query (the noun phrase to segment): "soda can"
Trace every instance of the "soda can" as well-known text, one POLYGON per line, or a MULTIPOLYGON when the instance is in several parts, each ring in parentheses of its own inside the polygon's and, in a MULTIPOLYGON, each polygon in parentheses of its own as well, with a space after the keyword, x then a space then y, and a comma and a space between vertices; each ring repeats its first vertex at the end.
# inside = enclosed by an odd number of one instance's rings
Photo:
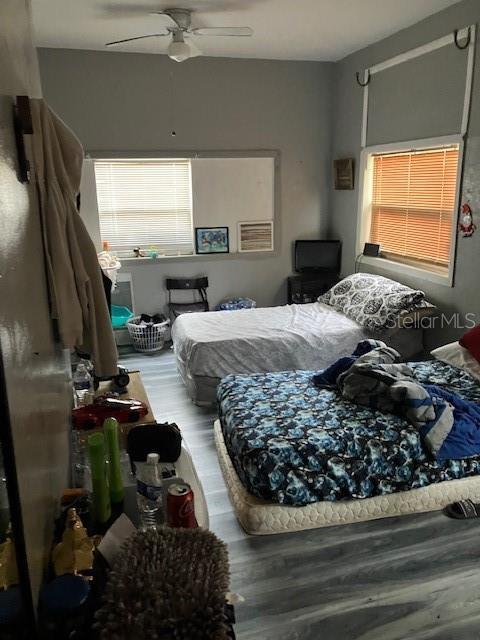
POLYGON ((168 486, 167 499, 167 524, 172 527, 179 528, 194 528, 198 526, 196 521, 194 507, 194 495, 190 485, 184 482, 178 482, 168 486))

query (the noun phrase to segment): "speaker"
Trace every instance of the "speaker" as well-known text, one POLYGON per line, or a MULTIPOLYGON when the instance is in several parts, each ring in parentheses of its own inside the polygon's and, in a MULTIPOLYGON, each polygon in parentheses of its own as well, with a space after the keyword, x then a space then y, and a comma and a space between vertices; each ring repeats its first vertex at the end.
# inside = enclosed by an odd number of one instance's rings
POLYGON ((381 247, 379 244, 369 243, 365 243, 363 253, 364 256, 378 257, 380 254, 381 247))

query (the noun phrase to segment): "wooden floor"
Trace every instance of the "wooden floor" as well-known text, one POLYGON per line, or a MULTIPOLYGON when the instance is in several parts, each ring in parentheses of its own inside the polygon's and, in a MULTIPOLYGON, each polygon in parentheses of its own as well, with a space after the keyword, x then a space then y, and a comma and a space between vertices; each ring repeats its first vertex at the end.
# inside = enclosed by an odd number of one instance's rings
POLYGON ((192 405, 177 374, 172 351, 165 351, 156 356, 125 354, 121 363, 132 369, 140 369, 156 419, 174 421, 179 425, 190 448, 207 497, 212 530, 228 544, 231 569, 231 588, 244 596, 247 602, 237 606, 237 640, 480 640, 480 520, 454 522, 440 513, 409 516, 283 535, 255 537, 246 535, 236 521, 217 461, 212 429, 215 413, 192 405))

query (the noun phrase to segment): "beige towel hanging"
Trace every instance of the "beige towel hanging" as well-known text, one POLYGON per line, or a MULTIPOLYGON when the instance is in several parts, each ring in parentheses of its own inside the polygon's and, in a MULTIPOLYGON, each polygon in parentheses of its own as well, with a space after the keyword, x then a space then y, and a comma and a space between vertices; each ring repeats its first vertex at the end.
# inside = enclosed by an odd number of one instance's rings
POLYGON ((81 144, 73 133, 51 110, 42 99, 31 100, 31 107, 34 133, 32 137, 34 168, 34 177, 37 186, 43 235, 52 316, 57 322, 61 342, 65 348, 77 348, 91 354, 97 376, 108 376, 117 373, 117 352, 95 247, 76 208, 76 199, 79 189, 84 154, 81 144))

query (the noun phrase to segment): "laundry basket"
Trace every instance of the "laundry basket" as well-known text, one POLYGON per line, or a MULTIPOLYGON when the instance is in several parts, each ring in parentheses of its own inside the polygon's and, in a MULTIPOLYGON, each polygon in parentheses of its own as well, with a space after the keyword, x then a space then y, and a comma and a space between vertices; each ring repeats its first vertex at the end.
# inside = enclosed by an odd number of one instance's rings
POLYGON ((136 316, 127 322, 127 328, 136 351, 144 353, 151 354, 162 350, 166 341, 168 338, 170 321, 168 320, 158 323, 146 323, 142 321, 140 316, 136 316))

